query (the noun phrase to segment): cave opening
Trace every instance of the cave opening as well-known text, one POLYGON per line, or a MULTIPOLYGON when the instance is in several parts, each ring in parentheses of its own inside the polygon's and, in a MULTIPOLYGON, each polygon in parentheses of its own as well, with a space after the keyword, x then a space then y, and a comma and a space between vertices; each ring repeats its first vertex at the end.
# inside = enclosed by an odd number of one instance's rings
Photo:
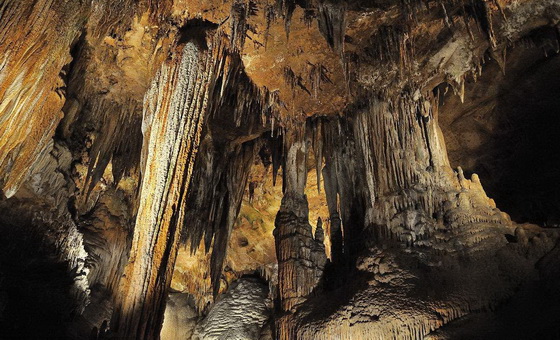
POLYGON ((440 122, 448 147, 450 163, 453 168, 462 167, 466 175, 477 173, 489 197, 493 198, 500 209, 506 212, 518 223, 532 223, 544 226, 555 227, 560 224, 560 153, 560 60, 558 44, 558 34, 554 28, 542 28, 534 31, 519 44, 507 50, 507 59, 504 64, 488 57, 479 79, 467 79, 465 86, 464 103, 451 91, 446 91, 446 84, 440 85, 440 122))

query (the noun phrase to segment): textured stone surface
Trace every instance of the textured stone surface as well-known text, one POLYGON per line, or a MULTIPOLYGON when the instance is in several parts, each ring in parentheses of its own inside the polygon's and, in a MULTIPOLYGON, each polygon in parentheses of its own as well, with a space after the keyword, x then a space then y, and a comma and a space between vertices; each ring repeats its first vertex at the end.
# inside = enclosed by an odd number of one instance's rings
POLYGON ((198 146, 209 94, 212 90, 209 85, 214 81, 215 56, 220 57, 220 37, 214 43, 209 52, 201 50, 201 46, 191 42, 186 43, 174 62, 164 65, 146 96, 146 107, 144 113, 143 129, 145 140, 143 178, 140 194, 141 203, 139 207, 129 262, 119 289, 117 300, 117 310, 113 318, 112 326, 115 331, 125 337, 154 337, 159 331, 165 305, 163 299, 171 281, 171 276, 177 251, 179 232, 178 226, 182 224, 184 216, 183 206, 198 146))
POLYGON ((202 340, 219 339, 258 339, 266 322, 270 316, 267 287, 261 283, 251 279, 240 279, 227 293, 223 295, 219 301, 212 307, 208 314, 197 326, 193 335, 192 339, 202 340))
POLYGON ((84 14, 88 12, 89 3, 58 1, 4 1, 0 6, 0 43, 1 47, 0 72, 0 181, 4 194, 8 197, 12 197, 29 174, 29 169, 37 160, 43 148, 48 145, 61 118, 65 97, 65 79, 68 65, 71 61, 70 48, 78 37, 84 24, 84 14))
POLYGON ((196 326, 199 321, 199 318, 193 305, 192 297, 185 293, 171 293, 168 300, 164 317, 164 321, 160 335, 162 340, 187 339, 191 339, 196 326))

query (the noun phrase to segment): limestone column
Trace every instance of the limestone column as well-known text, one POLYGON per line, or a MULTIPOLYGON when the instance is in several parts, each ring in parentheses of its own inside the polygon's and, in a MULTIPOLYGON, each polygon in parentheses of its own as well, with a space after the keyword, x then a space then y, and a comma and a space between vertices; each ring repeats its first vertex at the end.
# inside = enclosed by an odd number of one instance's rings
POLYGON ((322 231, 317 232, 317 239, 313 239, 312 228, 308 221, 309 213, 307 198, 304 192, 307 174, 307 147, 302 127, 287 131, 284 137, 285 157, 285 163, 283 167, 284 188, 285 190, 280 209, 276 217, 274 234, 278 264, 278 287, 281 310, 288 313, 277 321, 277 338, 282 339, 291 339, 295 335, 291 333, 293 329, 290 314, 317 286, 321 277, 326 261, 326 256, 324 251, 322 231))
POLYGON ((144 142, 142 153, 143 170, 139 205, 130 257, 117 295, 113 317, 110 328, 119 337, 130 339, 157 339, 161 328, 167 293, 169 288, 177 252, 180 230, 184 222, 184 204, 200 139, 201 130, 216 74, 216 66, 222 56, 220 39, 209 40, 208 45, 203 47, 193 42, 188 42, 176 52, 172 59, 165 63, 153 82, 145 97, 143 126, 144 142))

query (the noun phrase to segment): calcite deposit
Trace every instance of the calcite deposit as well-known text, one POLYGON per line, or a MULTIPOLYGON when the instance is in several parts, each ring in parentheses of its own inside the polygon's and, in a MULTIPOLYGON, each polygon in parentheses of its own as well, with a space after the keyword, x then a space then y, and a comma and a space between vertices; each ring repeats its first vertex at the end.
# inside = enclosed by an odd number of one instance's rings
POLYGON ((560 166, 557 155, 560 151, 560 3, 556 0, 35 0, 0 0, 0 338, 115 339, 438 339, 557 338, 560 333, 560 166))

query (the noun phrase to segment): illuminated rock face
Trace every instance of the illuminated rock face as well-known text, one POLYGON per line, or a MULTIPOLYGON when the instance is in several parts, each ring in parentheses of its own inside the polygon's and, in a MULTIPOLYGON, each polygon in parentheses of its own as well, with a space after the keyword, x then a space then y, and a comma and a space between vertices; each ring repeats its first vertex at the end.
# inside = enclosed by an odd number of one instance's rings
POLYGON ((21 273, 24 285, 36 285, 34 252, 52 272, 39 274, 69 291, 46 286, 33 289, 60 297, 61 304, 36 302, 50 315, 29 326, 17 301, 39 300, 9 280, 0 282, 0 335, 42 338, 46 332, 77 339, 93 337, 219 339, 406 339, 499 336, 515 334, 547 336, 557 334, 558 284, 558 231, 541 227, 557 225, 559 172, 554 152, 540 152, 555 141, 558 82, 560 6, 556 0, 434 1, 413 2, 308 0, 136 1, 7 0, 0 3, 0 221, 5 252, 0 252, 0 276, 21 273), (525 309, 544 316, 545 323, 518 320, 514 316, 525 309), (516 167, 521 162, 542 163, 543 167, 516 167))
POLYGON ((77 2, 51 1, 6 1, 1 4, 1 42, 0 110, 2 119, 0 125, 0 170, 2 174, 0 181, 4 194, 8 197, 12 197, 29 174, 29 169, 38 159, 44 147, 48 145, 63 114, 62 109, 65 99, 65 79, 68 69, 67 65, 71 62, 70 49, 79 36, 81 28, 85 23, 81 13, 88 11, 88 3, 83 3, 84 9, 77 2))

